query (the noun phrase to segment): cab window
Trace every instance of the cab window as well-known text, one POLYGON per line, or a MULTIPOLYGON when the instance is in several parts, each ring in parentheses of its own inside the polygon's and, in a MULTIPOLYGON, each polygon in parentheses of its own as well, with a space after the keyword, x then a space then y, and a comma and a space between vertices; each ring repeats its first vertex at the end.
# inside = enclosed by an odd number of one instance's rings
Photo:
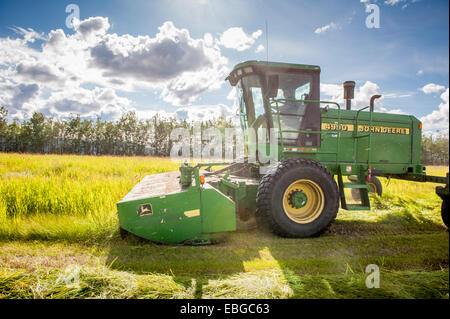
MULTIPOLYGON (((278 105, 279 116, 274 116, 274 126, 280 130, 287 131, 308 131, 306 130, 316 131, 320 131, 320 109, 318 104, 304 101, 319 99, 313 90, 314 82, 314 73, 291 73, 279 74, 278 81, 278 93, 276 98, 278 105)), ((319 134, 315 134, 292 132, 282 132, 284 145, 307 146, 318 146, 320 142, 320 138, 319 134)))

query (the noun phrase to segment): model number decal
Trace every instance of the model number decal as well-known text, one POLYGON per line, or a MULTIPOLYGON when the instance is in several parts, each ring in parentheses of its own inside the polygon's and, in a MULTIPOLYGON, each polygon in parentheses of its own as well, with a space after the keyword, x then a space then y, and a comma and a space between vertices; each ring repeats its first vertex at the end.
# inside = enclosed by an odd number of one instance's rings
MULTIPOLYGON (((334 131, 338 130, 338 124, 336 123, 322 123, 321 129, 324 130, 329 130, 334 131)), ((354 131, 354 125, 352 124, 340 124, 339 126, 339 130, 344 131, 354 131)))
MULTIPOLYGON (((371 133, 393 134, 406 135, 410 135, 410 129, 408 128, 399 127, 377 126, 372 126, 371 133)), ((338 123, 322 123, 321 128, 323 130, 338 131, 338 123)), ((339 131, 345 131, 354 132, 354 124, 339 124, 339 131)), ((371 126, 367 125, 358 125, 358 132, 369 132, 371 126)))

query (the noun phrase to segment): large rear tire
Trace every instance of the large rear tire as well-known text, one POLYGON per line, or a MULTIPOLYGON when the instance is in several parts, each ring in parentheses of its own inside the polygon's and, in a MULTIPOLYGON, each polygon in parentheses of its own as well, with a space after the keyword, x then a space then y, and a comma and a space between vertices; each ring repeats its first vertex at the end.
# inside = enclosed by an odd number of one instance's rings
POLYGON ((449 200, 447 199, 443 199, 441 206, 441 216, 443 221, 447 228, 449 228, 449 200))
POLYGON ((307 159, 289 159, 281 162, 262 178, 258 188, 257 197, 257 213, 263 217, 267 225, 275 234, 285 237, 293 237, 297 238, 319 236, 336 218, 339 206, 339 194, 337 185, 333 177, 327 169, 318 162, 307 159))

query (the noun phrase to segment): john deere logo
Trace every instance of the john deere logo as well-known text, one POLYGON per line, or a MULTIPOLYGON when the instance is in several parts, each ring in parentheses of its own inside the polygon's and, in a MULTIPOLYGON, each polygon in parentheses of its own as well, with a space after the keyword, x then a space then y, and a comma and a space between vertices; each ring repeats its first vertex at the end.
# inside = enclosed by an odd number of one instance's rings
POLYGON ((137 212, 139 216, 147 216, 152 215, 152 205, 150 204, 141 204, 140 206, 139 204, 138 212, 137 212))

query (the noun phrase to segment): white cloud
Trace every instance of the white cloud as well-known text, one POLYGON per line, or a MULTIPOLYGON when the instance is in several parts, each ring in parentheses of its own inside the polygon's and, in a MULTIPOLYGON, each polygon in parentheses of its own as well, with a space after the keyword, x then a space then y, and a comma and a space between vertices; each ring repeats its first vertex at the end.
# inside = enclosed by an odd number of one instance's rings
POLYGON ((110 88, 101 88, 97 87, 91 90, 78 87, 68 90, 64 90, 52 93, 48 99, 39 101, 40 107, 44 114, 55 116, 61 118, 68 117, 72 114, 80 114, 84 117, 91 118, 101 117, 108 120, 116 120, 125 112, 133 110, 129 99, 117 96, 116 92, 110 88))
POLYGON ((199 105, 187 107, 179 108, 174 112, 175 118, 180 120, 195 121, 205 121, 214 119, 223 116, 227 118, 233 115, 231 108, 223 104, 219 104, 217 105, 199 105))
POLYGON ((182 107, 177 109, 173 112, 159 111, 149 110, 151 111, 136 111, 138 118, 143 119, 147 119, 152 117, 157 113, 161 118, 168 119, 172 118, 181 121, 185 120, 188 122, 206 121, 216 119, 223 116, 228 119, 232 119, 235 114, 229 106, 222 104, 216 105, 198 105, 186 107, 182 107))
POLYGON ((72 22, 76 31, 86 37, 93 35, 104 35, 110 27, 108 18, 102 17, 90 17, 90 18, 80 21, 76 19, 72 22))
POLYGON ((206 33, 203 38, 205 46, 210 47, 212 47, 214 44, 214 40, 213 36, 209 33, 206 33))
POLYGON ((212 36, 206 34, 204 39, 192 39, 187 29, 177 29, 172 22, 166 22, 159 28, 159 32, 154 39, 147 36, 132 37, 128 35, 120 36, 116 34, 105 35, 100 43, 91 49, 92 60, 91 65, 103 70, 103 76, 108 78, 133 81, 135 85, 144 87, 151 86, 161 89, 161 97, 166 101, 176 105, 186 105, 192 103, 198 95, 206 91, 219 89, 228 70, 226 66, 228 60, 222 56, 219 48, 213 45, 212 36))
POLYGON ((335 100, 339 100, 338 99, 343 101, 343 87, 342 85, 321 83, 320 86, 320 90, 321 94, 331 97, 335 100))
POLYGON ((339 28, 339 25, 332 22, 331 23, 322 27, 318 28, 313 32, 316 34, 322 34, 328 31, 339 28))
POLYGON ((170 22, 165 22, 159 29, 160 31, 155 38, 145 37, 119 36, 115 34, 109 35, 103 38, 101 43, 91 49, 92 64, 104 70, 106 76, 130 77, 136 79, 151 82, 168 80, 173 79, 187 71, 197 71, 201 69, 213 67, 215 57, 220 58, 214 54, 214 50, 206 49, 202 40, 193 40, 186 29, 178 29, 170 22))
POLYGON ((441 100, 442 100, 438 107, 438 110, 435 110, 431 113, 425 116, 420 119, 422 122, 424 131, 429 131, 434 130, 443 129, 448 131, 449 125, 449 87, 440 96, 441 100))
POLYGON ((21 119, 25 118, 28 111, 33 111, 33 107, 30 106, 29 102, 35 99, 40 93, 40 87, 36 84, 21 84, 13 83, 8 80, 0 84, 0 105, 8 107, 9 114, 14 114, 16 118, 21 119))
POLYGON ((424 131, 423 134, 424 135, 428 137, 432 137, 434 139, 447 138, 448 140, 449 136, 449 130, 448 128, 446 129, 442 129, 434 131, 424 131))
POLYGON ((420 75, 419 76, 424 74, 424 71, 421 69, 417 71, 416 75, 420 75))
POLYGON ((407 1, 405 0, 388 0, 383 3, 389 5, 393 6, 399 3, 407 1))
POLYGON ((262 45, 258 45, 257 49, 256 47, 255 53, 260 53, 264 51, 265 49, 266 48, 262 45))
POLYGON ((36 39, 45 40, 45 37, 43 33, 38 33, 32 29, 30 28, 25 29, 20 27, 12 27, 11 30, 18 34, 22 36, 25 41, 25 42, 29 42, 34 43, 36 39))
MULTIPOLYGON (((87 116, 103 114, 112 114, 119 110, 130 108, 131 101, 120 97, 117 91, 156 90, 162 100, 178 106, 192 104, 202 92, 220 89, 228 72, 228 61, 222 54, 217 40, 208 32, 201 38, 192 38, 187 29, 177 29, 171 21, 163 23, 154 37, 146 35, 134 36, 128 34, 122 35, 111 33, 108 18, 102 17, 92 17, 81 21, 74 21, 75 30, 74 34, 65 34, 62 29, 52 30, 46 35, 38 33, 31 29, 13 28, 19 37, 15 39, 0 37, 0 87, 8 87, 0 92, 0 101, 9 108, 11 117, 26 117, 34 110, 41 110, 47 114, 57 116, 64 116, 69 112, 80 112, 87 116), (21 100, 19 90, 36 89, 27 101, 21 104, 12 104, 21 100), (107 90, 116 97, 117 102, 108 102, 99 98, 101 90, 107 90), (37 39, 43 40, 41 50, 29 46, 37 39), (45 98, 40 94, 46 91, 45 98)), ((248 36, 252 39, 238 43, 237 50, 253 43, 262 34, 259 30, 248 36)))
MULTIPOLYGON (((370 81, 366 81, 363 85, 355 88, 355 95, 352 101, 352 109, 359 109, 369 105, 370 103, 370 98, 374 95, 381 95, 379 86, 375 83, 370 81)), ((336 84, 329 84, 321 83, 320 87, 321 95, 328 96, 330 101, 336 102, 340 104, 341 108, 345 108, 346 102, 343 95, 343 86, 336 84)), ((379 112, 383 112, 395 114, 405 114, 402 110, 398 109, 389 109, 384 106, 384 95, 379 99, 375 100, 375 111, 379 112)), ((388 97, 392 98, 401 96, 396 94, 392 94, 388 97)))
POLYGON ((394 99, 401 98, 405 98, 413 96, 413 94, 411 93, 407 93, 403 94, 399 93, 389 93, 387 94, 383 94, 384 99, 385 98, 394 99))
POLYGON ((234 87, 233 90, 232 88, 227 96, 227 100, 229 100, 234 101, 236 97, 236 90, 234 87))
POLYGON ((404 4, 400 7, 403 9, 407 8, 409 5, 415 3, 419 1, 420 0, 410 0, 412 1, 404 0, 387 0, 383 2, 385 5, 396 6, 398 4, 404 4))
POLYGON ((32 61, 40 55, 38 51, 28 47, 29 40, 22 38, 12 39, 8 37, 6 38, 0 38, 0 65, 9 68, 9 67, 13 68, 18 63, 26 61, 32 61))
POLYGON ((54 82, 57 84, 63 84, 65 80, 65 75, 62 71, 57 69, 54 65, 46 64, 42 62, 25 62, 17 64, 16 68, 16 72, 19 78, 26 82, 38 83, 40 82, 45 83, 54 82))
POLYGON ((225 47, 225 48, 234 49, 238 51, 243 51, 249 49, 262 34, 262 30, 258 30, 252 33, 251 35, 246 33, 241 27, 233 27, 228 29, 220 35, 220 40, 219 38, 218 44, 225 47))
MULTIPOLYGON (((379 87, 377 84, 370 81, 366 81, 363 85, 355 88, 355 97, 352 101, 352 108, 361 108, 369 105, 370 98, 374 95, 380 94, 379 91, 379 87)), ((336 84, 321 84, 321 94, 331 97, 331 100, 339 103, 342 108, 345 104, 343 93, 343 86, 336 84)), ((375 106, 378 106, 381 101, 377 100, 375 106)))
POLYGON ((422 91, 426 94, 438 93, 441 91, 445 90, 445 88, 444 86, 432 83, 430 83, 421 88, 418 89, 422 91))

